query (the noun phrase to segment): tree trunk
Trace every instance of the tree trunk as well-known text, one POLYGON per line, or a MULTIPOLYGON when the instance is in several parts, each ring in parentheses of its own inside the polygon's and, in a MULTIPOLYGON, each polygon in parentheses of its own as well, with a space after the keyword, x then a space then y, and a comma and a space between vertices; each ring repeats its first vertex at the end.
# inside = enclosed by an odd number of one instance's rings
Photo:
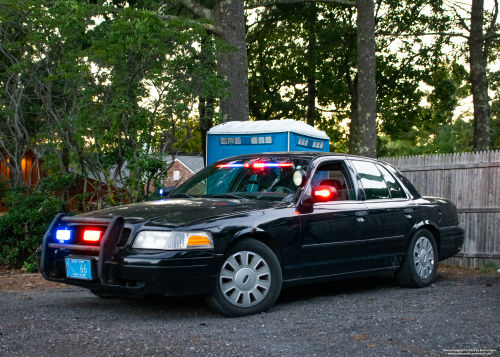
POLYGON ((483 41, 484 0, 472 0, 470 35, 468 40, 470 56, 470 74, 471 88, 473 99, 474 117, 473 121, 474 133, 474 138, 473 147, 475 151, 488 150, 490 145, 490 109, 488 91, 488 80, 486 74, 486 62, 483 57, 483 41))
POLYGON ((351 81, 350 73, 349 72, 349 68, 347 68, 346 75, 351 98, 350 103, 350 108, 351 112, 350 116, 351 118, 349 126, 349 136, 348 153, 354 155, 357 153, 357 143, 358 117, 357 113, 358 105, 358 100, 357 89, 358 77, 356 74, 354 81, 351 81))
POLYGON ((312 2, 308 5, 310 6, 309 23, 309 38, 307 58, 308 58, 308 76, 307 83, 308 87, 307 102, 307 124, 308 124, 314 127, 315 121, 316 111, 315 107, 316 99, 315 74, 316 74, 316 37, 315 30, 317 18, 316 3, 312 2))
POLYGON ((375 33, 374 0, 357 0, 357 46, 358 52, 357 56, 358 74, 358 154, 364 156, 376 158, 377 154, 376 98, 376 86, 375 69, 376 65, 375 56, 375 33))
POLYGON ((207 133, 213 125, 214 100, 212 97, 207 100, 201 97, 199 99, 199 124, 201 136, 202 156, 203 154, 204 165, 207 166, 207 150, 206 152, 207 144, 207 133))
POLYGON ((232 46, 236 48, 236 51, 230 51, 219 56, 217 63, 218 69, 229 83, 229 89, 231 96, 221 101, 220 106, 220 110, 223 120, 228 121, 249 121, 248 65, 246 44, 246 23, 244 13, 244 4, 243 0, 218 0, 213 11, 214 25, 221 30, 220 38, 232 46))

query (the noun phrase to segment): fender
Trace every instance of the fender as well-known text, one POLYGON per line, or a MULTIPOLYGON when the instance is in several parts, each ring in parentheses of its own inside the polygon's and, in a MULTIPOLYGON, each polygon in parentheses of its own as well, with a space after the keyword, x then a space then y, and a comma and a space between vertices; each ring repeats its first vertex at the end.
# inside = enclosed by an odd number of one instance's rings
POLYGON ((235 234, 234 234, 232 238, 228 241, 226 249, 229 246, 237 240, 244 236, 261 235, 265 235, 269 237, 273 240, 277 241, 275 237, 274 237, 270 234, 262 229, 257 227, 248 227, 239 231, 235 234))
POLYGON ((284 262, 282 253, 279 244, 278 239, 272 234, 260 228, 256 227, 248 227, 236 233, 228 242, 226 249, 234 242, 245 237, 251 237, 267 245, 276 255, 283 271, 284 268, 284 262))
MULTIPOLYGON (((439 232, 438 228, 439 228, 438 224, 436 222, 429 220, 425 220, 423 221, 417 222, 411 229, 408 235, 407 240, 405 245, 407 246, 408 245, 411 238, 416 231, 424 226, 431 226, 436 229, 437 232, 439 232)), ((439 236, 437 240, 436 238, 436 243, 438 246, 438 251, 439 249, 439 236)))

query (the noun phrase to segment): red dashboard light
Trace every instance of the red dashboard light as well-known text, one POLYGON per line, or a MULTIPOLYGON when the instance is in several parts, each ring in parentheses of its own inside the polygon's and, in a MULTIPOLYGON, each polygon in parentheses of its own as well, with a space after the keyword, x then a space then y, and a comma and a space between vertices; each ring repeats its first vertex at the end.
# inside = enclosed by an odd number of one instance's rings
POLYGON ((319 190, 315 190, 314 193, 315 196, 323 198, 330 198, 332 196, 332 192, 330 190, 326 189, 323 189, 319 190))
POLYGON ((84 241, 95 242, 99 241, 101 237, 102 232, 98 230, 85 230, 84 232, 83 239, 84 241))

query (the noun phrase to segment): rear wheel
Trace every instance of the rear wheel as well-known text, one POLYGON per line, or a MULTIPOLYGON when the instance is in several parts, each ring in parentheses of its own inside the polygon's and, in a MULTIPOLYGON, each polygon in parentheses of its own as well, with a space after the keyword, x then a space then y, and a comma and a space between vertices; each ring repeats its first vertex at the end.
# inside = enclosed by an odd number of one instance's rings
POLYGON ((251 239, 244 239, 231 246, 224 257, 224 261, 219 272, 215 288, 206 300, 208 305, 217 312, 226 316, 244 316, 267 311, 276 301, 280 293, 282 280, 281 268, 278 259, 271 249, 261 242, 251 239))
POLYGON ((395 274, 397 280, 402 286, 416 288, 428 287, 434 280, 436 275, 438 258, 437 253, 437 248, 433 234, 426 229, 419 229, 413 236, 407 249, 406 255, 400 269, 395 274))

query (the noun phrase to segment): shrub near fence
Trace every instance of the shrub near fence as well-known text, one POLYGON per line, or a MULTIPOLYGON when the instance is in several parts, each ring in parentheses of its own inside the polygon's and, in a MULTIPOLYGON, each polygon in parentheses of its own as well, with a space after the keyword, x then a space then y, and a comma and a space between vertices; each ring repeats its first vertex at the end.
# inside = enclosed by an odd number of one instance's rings
POLYGON ((471 267, 481 267, 488 262, 500 267, 500 151, 484 151, 473 153, 450 154, 385 158, 378 159, 395 166, 410 180, 423 196, 435 196, 449 199, 457 205, 460 225, 465 229, 465 242, 461 253, 456 257, 448 259, 447 263, 471 267))

